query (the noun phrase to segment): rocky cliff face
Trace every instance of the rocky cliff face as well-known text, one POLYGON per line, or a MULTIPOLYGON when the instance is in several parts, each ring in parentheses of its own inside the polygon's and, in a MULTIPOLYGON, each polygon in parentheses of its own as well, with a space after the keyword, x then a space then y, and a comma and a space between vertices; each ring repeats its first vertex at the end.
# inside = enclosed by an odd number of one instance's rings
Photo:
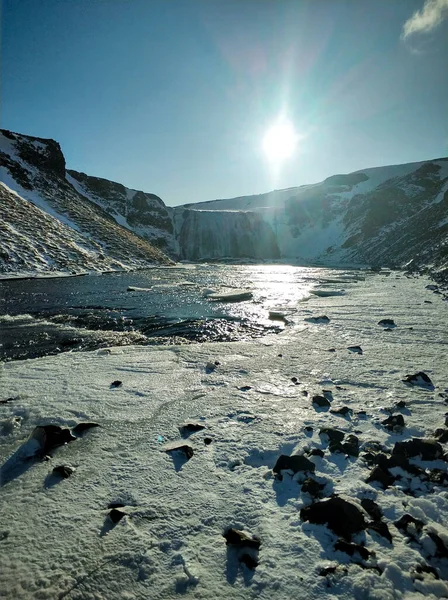
POLYGON ((61 271, 81 272, 87 270, 125 269, 148 266, 154 264, 169 264, 171 260, 158 249, 128 229, 124 228, 99 205, 80 193, 66 178, 65 160, 58 143, 51 141, 1 130, 0 135, 0 240, 2 251, 0 255, 0 272, 25 271, 61 271))

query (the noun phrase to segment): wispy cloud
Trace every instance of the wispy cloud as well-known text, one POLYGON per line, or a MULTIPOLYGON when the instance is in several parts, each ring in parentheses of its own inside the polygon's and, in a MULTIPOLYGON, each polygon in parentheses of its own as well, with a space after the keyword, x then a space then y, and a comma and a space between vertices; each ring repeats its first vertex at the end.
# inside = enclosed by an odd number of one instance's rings
POLYGON ((404 24, 401 39, 406 39, 415 34, 422 34, 429 33, 441 24, 444 19, 448 16, 448 0, 425 0, 423 7, 415 12, 404 24))

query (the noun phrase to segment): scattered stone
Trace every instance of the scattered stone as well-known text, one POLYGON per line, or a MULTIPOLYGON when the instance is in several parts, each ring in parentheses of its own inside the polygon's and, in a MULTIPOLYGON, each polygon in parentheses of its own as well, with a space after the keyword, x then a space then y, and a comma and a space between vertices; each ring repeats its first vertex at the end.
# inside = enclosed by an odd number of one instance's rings
POLYGON ((390 533, 389 529, 386 523, 378 520, 379 521, 373 521, 369 523, 368 522, 367 529, 374 531, 382 537, 386 539, 391 543, 392 543, 392 537, 390 533))
POLYGON ((331 454, 332 453, 340 453, 344 454, 345 453, 344 451, 343 444, 337 441, 330 441, 328 448, 331 454))
POLYGON ((394 483, 394 479, 387 471, 383 470, 380 466, 376 466, 371 472, 367 479, 366 478, 366 483, 370 483, 375 482, 380 483, 385 490, 387 488, 394 483))
POLYGON ((336 352, 336 349, 335 348, 331 348, 327 350, 329 351, 327 352, 333 352, 331 353, 336 352))
POLYGON ((74 468, 67 465, 60 465, 55 467, 52 471, 53 475, 58 476, 65 479, 70 477, 75 471, 75 469, 74 468))
POLYGON ((380 521, 383 515, 381 510, 379 506, 376 502, 372 500, 364 497, 361 501, 361 506, 369 515, 374 521, 380 521))
POLYGON ((291 380, 294 384, 298 385, 296 384, 299 384, 298 378, 294 376, 292 378, 291 376, 291 380))
POLYGON ((327 324, 331 321, 330 320, 326 315, 322 315, 320 316, 314 317, 310 317, 303 319, 306 321, 311 323, 320 324, 327 324))
POLYGON ((329 400, 323 396, 319 395, 315 395, 312 399, 312 404, 316 405, 316 406, 324 408, 324 407, 328 407, 331 405, 329 400))
POLYGON ((436 580, 440 579, 439 575, 436 569, 433 567, 427 564, 422 564, 415 566, 415 570, 414 568, 415 573, 413 577, 413 579, 424 580, 424 573, 433 575, 436 580))
POLYGON ((215 363, 211 362, 207 362, 205 367, 205 371, 208 375, 209 374, 215 371, 218 365, 215 363))
POLYGON ((238 391, 246 392, 252 389, 252 386, 246 385, 248 386, 242 386, 238 388, 240 390, 238 391))
POLYGON ((116 380, 112 382, 110 386, 112 388, 117 388, 122 386, 122 381, 118 380, 116 380))
POLYGON ((313 448, 309 453, 310 456, 315 456, 324 457, 324 452, 322 449, 318 448, 313 448))
POLYGON ((283 354, 279 353, 278 356, 279 357, 283 357, 283 354))
POLYGON ((361 347, 359 346, 350 346, 346 349, 353 353, 356 353, 362 355, 363 353, 363 351, 361 347))
POLYGON ((304 390, 302 390, 301 393, 303 396, 308 396, 308 391, 304 390))
POLYGON ((432 301, 426 300, 425 299, 424 303, 428 304, 432 303, 432 301))
POLYGON ((339 497, 334 497, 327 500, 317 502, 301 509, 300 516, 303 521, 307 521, 318 524, 326 524, 333 532, 347 540, 350 540, 353 534, 365 529, 366 523, 363 515, 359 508, 353 504, 339 497))
POLYGON ((434 386, 431 380, 427 374, 423 372, 418 372, 412 375, 406 375, 405 379, 402 380, 403 382, 408 384, 427 388, 434 389, 434 386))
POLYGON ((238 560, 242 563, 246 565, 246 567, 250 569, 250 570, 254 570, 259 564, 259 561, 255 558, 249 554, 245 553, 240 556, 238 560))
POLYGON ((212 442, 213 441, 212 438, 209 437, 205 437, 204 440, 204 444, 206 445, 210 445, 212 442))
POLYGON ((435 556, 439 558, 448 558, 448 548, 446 544, 440 536, 436 532, 431 530, 427 530, 428 535, 434 543, 436 547, 436 551, 435 556))
POLYGON ((412 525, 418 533, 421 531, 424 525, 424 523, 420 520, 415 518, 409 514, 405 514, 397 521, 393 523, 399 530, 404 531, 410 535, 413 535, 412 528, 410 531, 408 526, 412 525))
POLYGON ((206 428, 204 424, 199 422, 189 421, 190 422, 186 422, 179 426, 179 431, 183 434, 191 434, 202 430, 206 428))
POLYGON ((384 328, 383 331, 386 332, 390 332, 394 331, 394 328, 384 328))
POLYGON ((0 532, 0 541, 2 541, 8 538, 10 532, 7 530, 3 530, 1 531, 0 532))
POLYGON ((336 429, 325 427, 320 429, 319 434, 320 435, 325 435, 328 437, 329 441, 333 441, 340 442, 344 439, 345 435, 343 431, 336 429))
POLYGON ((294 474, 300 471, 308 471, 313 472, 315 471, 315 467, 314 463, 302 455, 295 455, 289 456, 285 455, 281 455, 278 459, 273 469, 273 473, 280 474, 282 470, 291 470, 294 474))
POLYGON ((230 545, 239 547, 252 548, 258 551, 261 545, 261 540, 256 536, 252 536, 243 531, 232 528, 230 528, 222 535, 226 540, 227 545, 230 545))
POLYGON ((379 325, 390 328, 395 327, 396 327, 396 325, 393 319, 383 319, 379 321, 378 324, 379 325))
POLYGON ((186 443, 176 443, 176 442, 166 447, 165 448, 165 452, 169 453, 172 452, 183 452, 188 460, 191 459, 194 454, 194 453, 193 449, 191 445, 186 443))
POLYGON ((424 288, 432 291, 438 290, 438 286, 434 284, 429 284, 424 288))
POLYGON ((113 508, 109 513, 109 517, 114 524, 118 523, 126 514, 125 512, 120 510, 117 508, 113 508))
POLYGON ((318 573, 319 576, 327 576, 335 573, 337 569, 337 565, 329 565, 329 566, 321 568, 318 573))
POLYGON ((406 407, 406 402, 403 400, 400 401, 395 404, 396 408, 402 409, 406 407))
POLYGON ((347 437, 346 441, 342 444, 342 448, 345 454, 355 457, 359 457, 359 439, 354 435, 352 434, 347 437))
POLYGON ((5 399, 0 400, 0 404, 6 404, 12 402, 18 398, 10 397, 5 399))
POLYGON ((381 422, 384 427, 390 431, 396 432, 402 430, 405 426, 405 422, 403 416, 400 414, 396 415, 392 415, 387 418, 381 422))
POLYGON ((345 406, 342 407, 337 409, 330 409, 330 411, 332 414, 341 415, 345 417, 349 415, 353 412, 349 407, 345 406))
POLYGON ((56 447, 70 442, 76 439, 76 437, 72 435, 69 429, 54 425, 47 425, 43 426, 37 426, 31 434, 29 439, 34 439, 40 444, 39 453, 46 454, 56 447))
POLYGON ((412 438, 411 440, 400 442, 396 442, 392 451, 392 455, 400 455, 409 458, 419 456, 424 460, 435 460, 442 457, 444 452, 440 443, 432 439, 416 438, 412 438))
POLYGON ((83 423, 79 423, 72 429, 72 433, 76 435, 81 435, 86 431, 89 429, 98 427, 101 426, 97 423, 91 422, 87 422, 83 423))
POLYGON ((434 437, 441 443, 447 443, 448 441, 448 429, 444 428, 439 428, 434 432, 434 437))
POLYGON ((310 477, 303 482, 301 490, 303 493, 307 493, 314 498, 322 498, 322 493, 326 485, 321 483, 310 477))
POLYGON ((313 427, 311 426, 307 426, 304 428, 306 432, 313 432, 313 427))
POLYGON ((363 560, 368 560, 372 553, 363 546, 358 544, 350 543, 344 540, 338 540, 334 546, 335 550, 340 551, 352 556, 357 552, 363 560))

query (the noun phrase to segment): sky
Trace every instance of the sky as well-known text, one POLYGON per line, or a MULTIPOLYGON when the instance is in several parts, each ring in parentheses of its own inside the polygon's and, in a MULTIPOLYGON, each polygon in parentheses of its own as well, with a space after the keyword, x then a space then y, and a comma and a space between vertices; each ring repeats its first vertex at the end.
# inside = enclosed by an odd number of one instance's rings
POLYGON ((168 206, 252 194, 321 181, 331 175, 376 166, 424 160, 448 155, 448 0, 180 0, 3 0, 1 50, 1 127, 26 134, 58 140, 66 157, 67 167, 159 195, 168 206), (274 164, 263 150, 264 134, 281 116, 293 126, 298 139, 292 155, 274 164))

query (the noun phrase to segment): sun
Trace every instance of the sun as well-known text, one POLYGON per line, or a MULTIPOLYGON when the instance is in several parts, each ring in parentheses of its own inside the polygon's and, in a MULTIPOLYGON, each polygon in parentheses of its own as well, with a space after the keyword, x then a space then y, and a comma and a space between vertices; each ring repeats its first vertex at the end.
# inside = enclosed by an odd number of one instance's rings
POLYGON ((298 138, 293 125, 289 120, 282 119, 269 128, 264 136, 262 144, 263 150, 269 161, 273 163, 280 163, 291 156, 295 151, 298 138))

